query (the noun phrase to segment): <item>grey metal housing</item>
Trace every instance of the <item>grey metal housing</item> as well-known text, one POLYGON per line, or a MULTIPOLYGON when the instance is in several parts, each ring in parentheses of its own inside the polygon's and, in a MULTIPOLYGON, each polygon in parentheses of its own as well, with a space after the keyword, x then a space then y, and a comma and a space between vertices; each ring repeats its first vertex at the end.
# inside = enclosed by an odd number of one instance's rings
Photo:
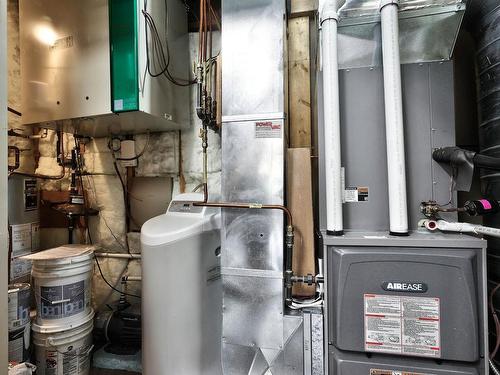
MULTIPOLYGON (((344 203, 344 229, 349 230, 360 230, 383 231, 389 229, 385 132, 385 123, 382 69, 376 67, 340 70, 342 164, 345 169, 345 187, 368 187, 368 196, 366 201, 344 203)), ((444 167, 433 161, 431 152, 436 148, 455 145, 455 118, 453 74, 453 63, 449 62, 403 65, 402 70, 406 160, 409 222, 410 230, 416 229, 418 221, 423 217, 420 211, 420 202, 432 199, 445 205, 450 199, 450 195, 455 201, 456 193, 450 193, 450 176, 444 167)), ((319 196, 320 218, 320 229, 326 229, 323 141, 322 126, 319 126, 319 150, 320 192, 319 196)), ((456 214, 447 214, 442 217, 452 221, 457 219, 456 214)), ((321 98, 322 87, 318 88, 319 109, 323 104, 321 98)), ((320 116, 319 125, 323 121, 320 116)))
POLYGON ((432 369, 431 374, 488 374, 488 364, 486 269, 486 241, 460 235, 449 235, 414 232, 409 237, 391 238, 383 232, 350 232, 342 237, 324 236, 324 245, 327 268, 326 288, 327 304, 327 328, 330 374, 341 375, 351 375, 366 374, 366 368, 379 369, 384 362, 389 369, 420 372, 424 369, 432 369), (440 298, 441 310, 441 345, 440 366, 431 359, 416 359, 408 356, 375 354, 366 355, 364 344, 364 318, 363 295, 369 293, 380 295, 397 295, 415 297, 411 292, 388 292, 381 287, 384 281, 419 281, 428 284, 428 291, 417 296, 440 298))

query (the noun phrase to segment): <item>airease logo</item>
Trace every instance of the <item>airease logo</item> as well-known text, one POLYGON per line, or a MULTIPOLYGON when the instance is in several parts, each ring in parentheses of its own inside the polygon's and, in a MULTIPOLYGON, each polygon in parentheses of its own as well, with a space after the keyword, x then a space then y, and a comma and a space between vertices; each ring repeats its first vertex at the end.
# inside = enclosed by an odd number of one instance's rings
POLYGON ((427 284, 420 282, 407 282, 393 281, 389 281, 382 284, 382 288, 387 291, 403 292, 418 293, 423 293, 427 292, 428 288, 427 284))

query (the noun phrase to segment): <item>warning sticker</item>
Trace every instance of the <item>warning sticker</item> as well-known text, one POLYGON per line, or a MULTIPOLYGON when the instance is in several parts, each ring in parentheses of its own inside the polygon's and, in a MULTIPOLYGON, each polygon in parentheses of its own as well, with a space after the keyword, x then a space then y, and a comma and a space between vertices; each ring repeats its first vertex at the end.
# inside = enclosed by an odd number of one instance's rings
POLYGON ((37 221, 36 223, 32 223, 13 225, 11 227, 11 235, 12 257, 18 257, 39 249, 40 245, 40 233, 39 224, 37 221))
POLYGON ((370 369, 370 375, 433 375, 435 374, 424 373, 420 373, 404 371, 385 370, 375 369, 370 369))
POLYGON ((344 202, 367 202, 368 200, 369 192, 369 188, 367 187, 346 187, 344 191, 344 202))
POLYGON ((281 122, 277 121, 266 121, 262 122, 255 122, 255 138, 282 138, 282 126, 281 122))
POLYGON ((25 253, 26 252, 31 252, 32 242, 32 224, 22 224, 20 225, 11 225, 12 241, 12 252, 13 256, 17 256, 25 253))
POLYGON ((441 354, 440 341, 440 298, 416 297, 364 294, 364 303, 365 351, 439 358, 441 354))

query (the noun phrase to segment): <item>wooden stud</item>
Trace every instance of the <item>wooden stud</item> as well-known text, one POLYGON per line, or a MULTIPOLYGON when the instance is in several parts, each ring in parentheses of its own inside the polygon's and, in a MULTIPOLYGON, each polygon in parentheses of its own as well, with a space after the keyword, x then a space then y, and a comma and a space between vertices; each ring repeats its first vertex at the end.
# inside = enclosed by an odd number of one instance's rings
POLYGON ((288 40, 288 58, 289 72, 288 76, 289 94, 289 132, 290 148, 311 147, 311 105, 310 48, 309 17, 302 17, 289 19, 288 26, 289 33, 288 40))

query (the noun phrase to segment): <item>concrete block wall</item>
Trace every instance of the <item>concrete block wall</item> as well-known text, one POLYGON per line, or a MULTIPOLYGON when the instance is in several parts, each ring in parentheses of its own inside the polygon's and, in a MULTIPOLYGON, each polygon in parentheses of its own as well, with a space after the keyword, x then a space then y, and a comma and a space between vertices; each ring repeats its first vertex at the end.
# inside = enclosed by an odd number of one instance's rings
MULTIPOLYGON (((87 143, 83 157, 85 170, 84 185, 90 206, 98 210, 100 215, 89 219, 89 231, 93 242, 105 252, 125 253, 129 251, 133 253, 140 253, 139 233, 126 233, 126 217, 122 186, 114 167, 114 157, 108 146, 109 138, 96 138, 87 143)), ((136 175, 142 177, 170 177, 174 179, 173 195, 183 192, 189 192, 202 181, 202 165, 201 142, 199 135, 200 123, 194 110, 196 94, 195 87, 191 87, 191 105, 190 128, 187 130, 135 136, 137 152, 147 147, 136 168, 136 175), (179 182, 185 180, 185 186, 179 182)), ((22 171, 47 175, 60 175, 62 167, 57 164, 56 156, 56 132, 49 130, 46 137, 36 142, 29 140, 11 137, 10 144, 26 150, 22 154, 22 171), (37 152, 39 156, 37 165, 34 157, 37 152)), ((9 0, 9 105, 17 110, 21 106, 20 89, 21 80, 20 73, 18 2, 9 0)), ((101 269, 108 282, 121 289, 120 281, 122 275, 141 276, 140 260, 106 259, 100 258, 101 269)), ((210 133, 209 169, 209 181, 211 196, 215 198, 220 195, 220 184, 221 156, 219 135, 210 133)), ((96 266, 94 273, 94 306, 99 308, 118 299, 119 294, 113 291, 105 284, 96 266)), ((54 247, 67 243, 67 231, 63 228, 46 228, 41 231, 41 249, 54 247)), ((58 191, 67 191, 69 187, 69 170, 62 180, 41 180, 40 184, 41 190, 58 191)), ((22 127, 20 119, 13 115, 9 116, 9 127, 17 129, 27 134, 32 134, 32 129, 22 127)), ((197 34, 190 34, 190 61, 196 61, 198 40, 197 34)), ((70 158, 70 152, 74 145, 74 137, 70 134, 64 134, 64 148, 66 157, 70 158)), ((140 294, 140 282, 128 282, 127 293, 140 294)), ((118 163, 122 176, 126 175, 125 169, 118 163)), ((81 234, 82 241, 86 235, 81 234)))

